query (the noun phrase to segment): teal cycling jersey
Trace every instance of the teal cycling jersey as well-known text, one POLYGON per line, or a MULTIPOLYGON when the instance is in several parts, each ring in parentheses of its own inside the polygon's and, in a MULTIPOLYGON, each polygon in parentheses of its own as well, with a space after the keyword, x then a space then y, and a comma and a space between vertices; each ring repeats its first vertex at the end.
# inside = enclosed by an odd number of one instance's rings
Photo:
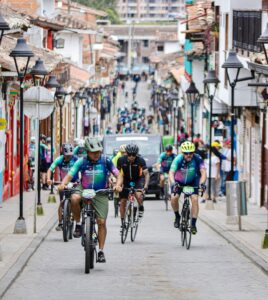
POLYGON ((174 160, 176 156, 173 152, 171 155, 167 155, 166 152, 162 152, 158 160, 158 162, 160 165, 161 163, 160 172, 164 173, 168 173, 172 164, 173 160, 174 160))
POLYGON ((87 155, 87 153, 84 147, 78 146, 77 145, 74 149, 73 155, 74 155, 80 158, 81 157, 86 157, 87 155))
MULTIPOLYGON (((60 179, 63 180, 66 175, 67 175, 69 171, 73 166, 74 165, 78 158, 76 156, 72 156, 71 160, 69 161, 65 161, 63 155, 60 155, 62 156, 57 157, 50 167, 49 169, 53 172, 54 172, 57 167, 59 167, 60 173, 60 179)), ((72 182, 77 182, 79 178, 77 177, 79 176, 75 176, 72 178, 72 182)))
POLYGON ((174 172, 175 174, 175 181, 179 183, 184 185, 188 184, 192 184, 196 179, 200 178, 201 175, 200 170, 205 169, 204 161, 202 159, 199 155, 195 154, 194 153, 191 161, 186 161, 183 154, 179 154, 174 160, 172 163, 170 170, 174 172))

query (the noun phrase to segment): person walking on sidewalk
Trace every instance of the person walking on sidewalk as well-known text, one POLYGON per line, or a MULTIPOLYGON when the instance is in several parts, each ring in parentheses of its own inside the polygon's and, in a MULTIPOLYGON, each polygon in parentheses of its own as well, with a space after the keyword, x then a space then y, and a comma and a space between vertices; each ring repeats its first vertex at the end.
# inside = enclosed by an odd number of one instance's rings
MULTIPOLYGON (((52 179, 52 173, 54 173, 55 169, 58 167, 60 171, 60 180, 62 181, 63 179, 77 160, 77 156, 73 155, 74 152, 73 145, 69 143, 66 143, 62 145, 62 155, 55 159, 55 161, 53 162, 48 170, 47 175, 48 181, 47 179, 48 185, 49 185, 53 184, 52 179)), ((63 199, 63 194, 64 193, 60 192, 60 204, 58 210, 58 217, 59 223, 57 227, 56 228, 57 232, 62 230, 62 207, 61 202, 63 199)), ((73 183, 78 182, 79 179, 78 176, 74 176, 72 180, 73 183)))
POLYGON ((200 156, 194 153, 196 148, 192 142, 187 141, 182 143, 180 148, 181 152, 174 160, 170 168, 169 177, 171 185, 172 194, 171 199, 171 203, 173 210, 175 214, 175 218, 174 227, 179 229, 180 223, 179 204, 178 202, 179 196, 182 190, 183 186, 190 186, 194 188, 193 194, 191 195, 192 209, 191 230, 192 234, 196 234, 197 232, 196 222, 197 220, 199 210, 198 201, 199 188, 205 190, 206 175, 206 171, 205 167, 204 162, 200 156), (178 190, 175 191, 176 183, 179 185, 178 190), (174 196, 174 192, 178 193, 174 196))
MULTIPOLYGON (((208 187, 207 192, 210 190, 211 192, 211 199, 208 200, 213 200, 213 203, 216 203, 216 198, 218 195, 218 190, 217 190, 219 179, 220 181, 220 159, 213 153, 212 152, 211 161, 211 178, 209 181, 209 170, 210 158, 206 159, 205 162, 206 169, 207 173, 207 185, 208 187), (209 184, 209 183, 211 182, 211 188, 209 184)), ((209 195, 206 192, 205 198, 201 202, 201 203, 205 203, 205 199, 207 199, 209 195)))

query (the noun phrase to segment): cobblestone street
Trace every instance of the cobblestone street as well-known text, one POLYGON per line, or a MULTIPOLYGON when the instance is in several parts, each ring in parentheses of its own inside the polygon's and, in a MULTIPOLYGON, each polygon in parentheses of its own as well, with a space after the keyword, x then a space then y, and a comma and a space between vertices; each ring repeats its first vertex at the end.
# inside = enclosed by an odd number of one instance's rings
POLYGON ((79 240, 72 240, 67 243, 63 243, 61 234, 53 229, 44 242, 33 256, 19 277, 4 296, 4 300, 29 299, 94 299, 98 300, 119 299, 163 299, 167 300, 176 299, 227 299, 232 300, 265 299, 268 293, 267 282, 267 276, 232 246, 220 237, 200 221, 198 221, 198 234, 192 238, 192 245, 189 251, 181 247, 179 232, 173 228, 173 214, 170 210, 166 212, 162 201, 155 201, 147 200, 145 204, 145 215, 138 232, 137 239, 133 244, 128 239, 125 245, 120 243, 119 226, 120 220, 113 217, 113 206, 110 201, 110 215, 108 219, 108 237, 105 251, 107 264, 97 264, 92 272, 88 275, 84 274, 84 253, 79 240))

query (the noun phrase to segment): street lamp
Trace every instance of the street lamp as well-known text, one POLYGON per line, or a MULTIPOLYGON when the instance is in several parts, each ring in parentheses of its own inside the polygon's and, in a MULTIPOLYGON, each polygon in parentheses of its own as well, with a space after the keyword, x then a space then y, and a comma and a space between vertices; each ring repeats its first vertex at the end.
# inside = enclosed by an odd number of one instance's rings
POLYGON ((215 70, 210 70, 207 75, 203 82, 204 83, 207 90, 207 92, 210 104, 210 118, 209 125, 210 123, 209 138, 209 146, 210 144, 209 151, 209 174, 208 178, 209 182, 209 186, 208 190, 209 200, 211 200, 211 164, 212 150, 211 146, 212 142, 212 125, 213 105, 213 100, 215 96, 216 91, 219 83, 220 82, 216 75, 216 74, 215 70), (211 86, 214 86, 214 91, 211 92, 211 86))
POLYGON ((262 35, 258 38, 257 43, 261 44, 262 47, 264 52, 267 64, 268 64, 268 57, 266 49, 265 44, 268 44, 268 22, 266 25, 266 28, 262 35))
POLYGON ((26 43, 25 39, 19 38, 15 47, 11 52, 10 55, 14 60, 20 84, 20 175, 19 204, 19 217, 15 225, 14 233, 26 233, 26 225, 25 220, 23 216, 23 196, 24 174, 23 167, 24 153, 23 149, 24 135, 24 122, 23 99, 23 82, 26 75, 30 58, 34 56, 34 53, 30 49, 26 43), (22 69, 23 71, 20 70, 17 59, 20 58, 25 58, 26 61, 22 69))
POLYGON ((10 28, 8 24, 2 16, 0 13, 0 33, 1 31, 0 36, 0 46, 1 44, 4 33, 4 31, 9 30, 10 30, 10 28))
POLYGON ((255 78, 254 73, 254 71, 251 71, 251 77, 247 77, 239 79, 238 78, 241 68, 243 68, 243 65, 238 58, 236 53, 233 49, 229 51, 229 55, 228 57, 222 66, 226 71, 228 82, 231 88, 231 179, 233 182, 234 178, 234 123, 235 119, 234 112, 234 93, 237 82, 239 82, 253 79, 255 78), (230 70, 228 69, 232 69, 236 70, 236 75, 232 82, 228 71, 230 70))
POLYGON ((75 107, 75 135, 77 139, 78 137, 78 111, 80 100, 80 92, 77 91, 74 95, 73 99, 75 107))
MULTIPOLYGON (((51 164, 53 163, 54 151, 54 135, 53 131, 54 125, 54 114, 55 108, 54 108, 50 117, 51 135, 51 164)), ((51 89, 55 89, 59 87, 60 85, 57 80, 55 75, 50 75, 48 80, 45 85, 46 88, 51 89)), ((50 193, 48 200, 49 203, 54 203, 56 202, 56 198, 53 189, 53 184, 51 184, 51 188, 50 193)), ((52 177, 51 180, 53 177, 53 175, 50 176, 52 177)))
POLYGON ((66 92, 62 86, 61 86, 56 89, 56 91, 55 96, 57 100, 57 102, 60 108, 60 150, 61 152, 62 142, 62 125, 63 127, 62 120, 62 109, 65 103, 65 98, 68 93, 66 92))
POLYGON ((193 143, 194 135, 194 107, 195 103, 199 100, 199 96, 200 96, 198 89, 196 87, 194 82, 192 80, 190 84, 190 85, 186 91, 185 92, 187 96, 188 103, 190 103, 191 107, 191 139, 193 143))
MULTIPOLYGON (((37 126, 36 130, 38 130, 38 134, 37 153, 38 160, 37 165, 37 171, 36 169, 37 175, 37 213, 38 215, 42 215, 44 214, 41 202, 41 196, 40 177, 40 164, 41 166, 40 157, 40 132, 39 115, 36 121, 37 126)), ((44 83, 45 78, 48 73, 49 72, 45 69, 43 61, 39 58, 38 58, 30 73, 32 75, 34 84, 36 87, 36 77, 43 77, 43 80, 40 81, 41 85, 45 84, 44 83)), ((38 98, 38 102, 40 101, 38 98)))

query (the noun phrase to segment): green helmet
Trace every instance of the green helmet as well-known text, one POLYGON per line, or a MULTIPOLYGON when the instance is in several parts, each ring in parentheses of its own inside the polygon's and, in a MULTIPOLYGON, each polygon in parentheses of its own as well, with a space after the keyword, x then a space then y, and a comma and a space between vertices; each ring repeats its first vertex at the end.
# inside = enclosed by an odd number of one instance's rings
POLYGON ((84 146, 86 151, 93 152, 102 151, 103 149, 102 145, 98 138, 92 137, 87 137, 85 140, 85 144, 84 146))

